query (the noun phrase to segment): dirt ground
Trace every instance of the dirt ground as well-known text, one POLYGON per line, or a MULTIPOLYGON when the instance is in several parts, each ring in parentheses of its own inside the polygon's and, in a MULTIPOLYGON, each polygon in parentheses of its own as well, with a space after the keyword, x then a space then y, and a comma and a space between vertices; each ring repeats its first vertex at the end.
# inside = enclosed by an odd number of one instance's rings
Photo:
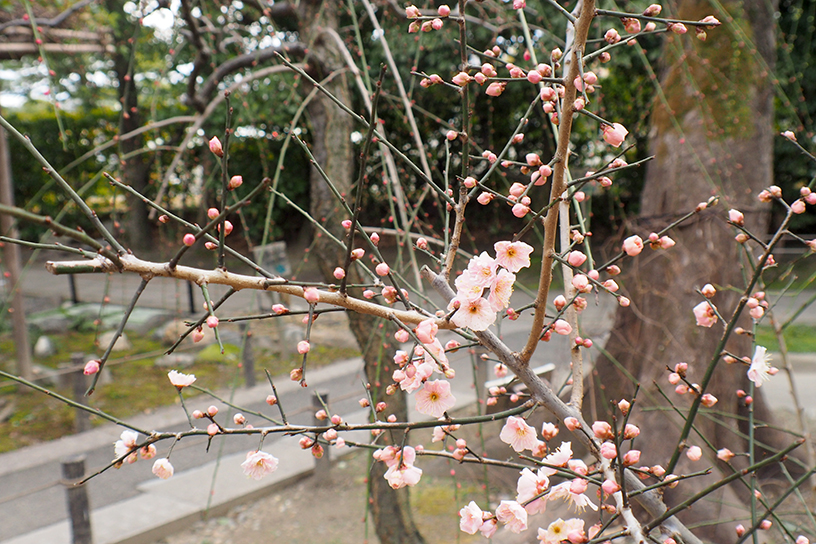
MULTIPOLYGON (((355 544, 379 542, 370 519, 366 519, 366 479, 370 454, 359 450, 334 463, 330 482, 318 481, 314 475, 278 490, 268 496, 234 508, 227 515, 195 523, 187 530, 160 540, 155 544, 256 544, 272 542, 290 543, 355 544)), ((462 465, 438 458, 419 456, 415 464, 424 470, 419 484, 410 490, 415 522, 428 543, 472 543, 485 541, 481 535, 470 536, 460 531, 458 525, 458 511, 472 499, 481 505, 485 504, 485 484, 491 489, 491 505, 502 499, 514 498, 518 471, 509 469, 491 470, 486 484, 484 467, 473 464, 462 465)), ((537 542, 534 524, 541 519, 531 520, 531 529, 518 536, 502 529, 491 539, 494 543, 509 544, 537 542)), ((493 455, 497 448, 509 457, 513 451, 496 439, 485 447, 493 455)), ((427 437, 417 437, 417 442, 431 446, 429 432, 427 437)), ((469 444, 481 444, 477 435, 467 436, 469 444)), ((484 429, 485 436, 496 436, 499 430, 484 429)))

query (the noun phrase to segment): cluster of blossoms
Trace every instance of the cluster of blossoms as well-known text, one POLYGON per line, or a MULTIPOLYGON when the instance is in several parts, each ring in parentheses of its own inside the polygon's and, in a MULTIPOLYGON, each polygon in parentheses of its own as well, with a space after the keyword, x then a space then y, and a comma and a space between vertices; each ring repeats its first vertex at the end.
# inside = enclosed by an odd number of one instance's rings
MULTIPOLYGON (((255 450, 247 453, 246 460, 241 464, 244 474, 249 477, 257 480, 275 471, 278 466, 278 459, 266 452, 255 450)), ((137 458, 137 451, 138 433, 131 431, 124 431, 114 445, 114 451, 117 459, 122 459, 129 464, 136 462, 137 458)), ((214 418, 218 413, 217 407, 211 406, 204 412, 195 409, 190 415, 194 419, 208 419, 212 422, 207 428, 208 435, 213 436, 222 431, 222 427, 216 423, 214 418)), ((180 392, 184 388, 193 384, 196 380, 195 375, 181 373, 172 369, 168 374, 169 381, 180 392)), ((162 479, 168 479, 174 475, 174 468, 168 458, 156 459, 152 468, 153 474, 162 479)), ((150 459, 156 456, 156 448, 152 443, 138 449, 138 456, 144 459, 150 459)), ((252 428, 242 414, 236 413, 233 417, 234 425, 243 425, 248 429, 252 428)), ((275 404, 266 399, 270 405, 275 404)), ((120 467, 121 461, 115 466, 120 467)))
POLYGON ((530 265, 530 256, 534 248, 523 242, 513 242, 501 241, 495 243, 496 258, 492 258, 485 252, 471 259, 466 270, 456 278, 455 283, 457 290, 456 296, 449 303, 448 310, 454 311, 451 320, 456 326, 482 332, 495 322, 497 312, 508 307, 516 277, 514 273, 530 265), (482 297, 486 288, 491 290, 487 298, 482 297))
MULTIPOLYGON (((431 18, 422 22, 417 21, 413 21, 409 24, 408 33, 415 33, 420 31, 425 32, 442 29, 444 23, 442 19, 449 17, 451 12, 450 7, 446 5, 441 5, 437 10, 438 17, 431 18)), ((410 19, 416 19, 422 17, 420 9, 413 5, 406 6, 406 17, 410 19)))
POLYGON ((373 455, 374 459, 384 462, 389 467, 385 474, 385 478, 393 489, 398 489, 407 486, 415 486, 419 481, 422 474, 422 470, 414 465, 416 457, 416 450, 410 446, 406 446, 400 449, 390 445, 385 448, 375 451, 373 455))

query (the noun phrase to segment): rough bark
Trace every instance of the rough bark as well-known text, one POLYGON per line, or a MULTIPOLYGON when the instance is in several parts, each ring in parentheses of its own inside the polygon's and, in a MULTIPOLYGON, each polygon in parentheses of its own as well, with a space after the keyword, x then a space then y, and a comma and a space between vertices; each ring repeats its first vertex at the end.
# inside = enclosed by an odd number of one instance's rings
MULTIPOLYGON (((350 195, 353 183, 354 151, 351 144, 352 119, 320 92, 308 107, 311 129, 312 151, 317 161, 342 194, 350 195)), ((388 408, 384 415, 393 414, 400 420, 407 420, 408 415, 405 398, 401 391, 386 398, 385 389, 390 381, 391 367, 395 350, 391 327, 380 328, 376 317, 348 312, 351 329, 363 353, 366 375, 371 387, 371 396, 376 400, 386 400, 388 408)), ((391 544, 421 544, 425 542, 411 518, 408 489, 392 490, 383 476, 386 468, 382 463, 375 463, 370 474, 370 510, 380 542, 391 544)), ((345 67, 335 42, 324 32, 325 28, 337 28, 337 5, 319 0, 308 0, 300 3, 301 38, 308 46, 308 71, 319 82, 333 71, 345 67)), ((310 180, 310 213, 338 238, 345 240, 345 233, 340 224, 346 217, 326 183, 316 170, 312 169, 310 180)), ((333 269, 344 264, 346 252, 319 234, 314 249, 325 281, 334 282, 333 269)), ((342 74, 326 84, 327 90, 347 104, 351 103, 347 78, 342 74)), ((381 445, 402 444, 402 436, 385 435, 381 445)), ((357 281, 353 268, 348 271, 350 284, 357 281)))
MULTIPOLYGON (((709 32, 705 43, 688 36, 668 36, 663 55, 667 62, 661 83, 666 101, 658 98, 652 115, 650 146, 657 158, 649 164, 639 217, 628 227, 644 238, 715 194, 721 203, 670 233, 678 244, 669 251, 645 250, 639 257, 625 261, 624 287, 633 305, 620 309, 606 349, 610 357, 601 357, 587 387, 594 390, 594 401, 586 404, 590 417, 608 418, 609 401, 631 396, 635 383, 625 377, 621 367, 643 386, 638 399, 640 406, 666 405, 654 388, 661 387, 682 411, 691 404, 690 395, 678 396, 667 382, 667 367, 682 361, 689 363, 691 382, 700 382, 722 334, 722 322, 709 329, 696 327, 691 308, 703 299, 695 292, 708 282, 716 286, 745 285, 739 264, 741 248, 734 242, 735 230, 724 222, 728 208, 737 208, 745 213, 747 228, 761 236, 766 231, 770 208, 756 201, 758 192, 772 183, 772 90, 768 75, 775 59, 771 4, 756 0, 732 1, 723 3, 735 20, 709 32)), ((636 411, 633 419, 643 430, 638 446, 644 451, 643 464, 665 463, 677 445, 683 421, 662 411, 636 411)), ((749 388, 745 365, 719 363, 708 391, 719 399, 716 410, 747 417, 747 409, 734 391, 749 388)), ((747 452, 747 442, 738 438, 733 431, 747 432, 747 424, 719 416, 720 426, 704 415, 696 419, 698 429, 718 447, 747 452)), ((680 1, 678 17, 697 20, 711 13, 710 4, 697 0, 680 1)), ((724 316, 729 316, 740 298, 738 293, 721 289, 712 301, 724 316)), ((750 356, 751 342, 747 336, 735 336, 726 347, 733 353, 750 356)), ((707 536, 718 543, 733 540, 733 525, 709 528, 707 536)), ((707 516, 728 518, 719 507, 695 507, 695 521, 702 523, 707 516)), ((708 480, 701 479, 679 487, 667 500, 701 489, 708 480)), ((754 404, 757 420, 770 419, 759 393, 754 404)), ((760 431, 758 439, 775 445, 783 437, 760 431)), ((674 472, 697 470, 705 463, 681 463, 674 472)), ((707 448, 694 432, 686 442, 707 448)), ((735 484, 730 492, 746 498, 745 488, 735 484)), ((750 331, 750 319, 745 315, 739 324, 750 331)), ((707 465, 725 465, 709 454, 707 465)))

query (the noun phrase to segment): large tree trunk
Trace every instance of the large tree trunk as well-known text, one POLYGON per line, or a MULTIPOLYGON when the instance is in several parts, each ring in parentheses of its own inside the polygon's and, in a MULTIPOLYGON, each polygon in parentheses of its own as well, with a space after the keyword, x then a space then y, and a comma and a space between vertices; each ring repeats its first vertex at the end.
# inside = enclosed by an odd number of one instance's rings
MULTIPOLYGON (((620 309, 606 349, 610 357, 601 357, 588 387, 594 390, 594 402, 586 403, 592 418, 607 418, 608 402, 631 397, 635 384, 624 376, 620 366, 642 385, 638 406, 666 405, 654 388, 663 388, 681 411, 689 408, 691 395, 678 396, 667 382, 667 367, 682 361, 689 363, 689 381, 700 382, 723 331, 721 322, 709 329, 696 326, 691 309, 703 299, 695 292, 708 282, 716 286, 745 285, 740 267, 740 247, 734 241, 735 230, 724 221, 729 207, 744 211, 746 227, 760 236, 766 232, 770 209, 755 198, 759 191, 772 183, 772 96, 769 71, 774 64, 773 5, 759 0, 723 2, 735 21, 709 32, 705 43, 690 36, 668 36, 664 51, 667 64, 661 84, 666 100, 657 99, 651 122, 650 148, 656 159, 649 164, 639 216, 629 229, 645 238, 715 194, 721 202, 669 233, 678 243, 670 251, 646 249, 639 257, 625 261, 624 285, 633 306, 620 309), (751 36, 764 65, 759 60, 744 36, 751 36)), ((637 410, 632 419, 643 428, 638 440, 645 464, 666 463, 677 444, 683 422, 665 410, 647 411, 637 410)), ((734 394, 737 389, 749 390, 745 365, 719 363, 708 391, 718 398, 717 410, 746 417, 745 403, 734 394)), ((721 416, 722 426, 705 417, 697 417, 697 428, 719 448, 726 447, 737 453, 749 448, 733 431, 747 432, 746 423, 721 416)), ((711 4, 700 0, 682 0, 678 10, 679 18, 697 20, 711 13, 711 4)), ((737 305, 739 293, 720 289, 713 301, 723 316, 729 316, 737 305)), ((751 342, 747 336, 734 336, 726 348, 733 353, 750 356, 751 342)), ((706 536, 719 543, 733 540, 733 523, 709 530, 706 536)), ((720 506, 695 507, 695 522, 703 522, 708 515, 727 519, 720 506)), ((703 488, 709 480, 701 479, 680 485, 669 501, 703 488)), ((700 463, 681 462, 675 472, 687 472, 722 463, 710 456, 700 463)), ((766 421, 770 416, 760 395, 755 395, 755 417, 766 421)), ((780 437, 761 431, 758 440, 776 444, 780 437)), ((694 432, 686 442, 707 448, 694 432)), ((736 484, 731 492, 746 498, 745 488, 736 484)), ((739 324, 750 331, 750 320, 746 314, 739 324)))
MULTIPOLYGON (((123 10, 124 3, 120 0, 107 0, 107 9, 113 19, 113 66, 118 82, 118 94, 122 109, 119 127, 120 136, 141 127, 137 90, 133 76, 136 72, 133 50, 135 37, 134 27, 123 10)), ((144 195, 149 183, 149 163, 145 160, 144 155, 133 153, 143 148, 143 137, 139 136, 120 141, 119 147, 121 175, 122 181, 144 195)), ((128 247, 134 251, 152 248, 151 224, 148 220, 148 208, 142 199, 126 194, 127 211, 125 222, 128 247)))
MULTIPOLYGON (((350 196, 353 183, 354 153, 351 143, 353 120, 323 94, 319 92, 307 108, 311 124, 312 150, 316 160, 341 193, 350 196)), ((363 353, 366 375, 371 387, 371 395, 376 401, 387 401, 386 415, 392 414, 404 422, 408 417, 405 396, 401 390, 387 398, 385 391, 393 371, 392 362, 396 350, 391 329, 387 324, 382 329, 376 318, 349 312, 350 327, 363 353)), ((383 463, 375 463, 369 477, 371 501, 369 505, 377 534, 381 542, 391 544, 423 544, 424 540, 414 524, 411 515, 408 489, 392 490, 383 476, 386 468, 383 463)), ((332 72, 345 66, 336 43, 324 32, 324 28, 337 28, 336 3, 319 0, 310 0, 300 3, 301 39, 308 44, 308 68, 311 76, 320 81, 332 72)), ((318 172, 312 168, 310 183, 310 214, 341 240, 346 240, 346 233, 340 224, 347 216, 318 172)), ((314 250, 325 281, 337 282, 332 273, 336 267, 345 265, 345 251, 318 233, 314 250)), ((351 104, 347 78, 342 75, 325 84, 327 90, 346 104, 351 104)), ((352 266, 348 273, 348 283, 359 283, 359 278, 352 266)), ((392 444, 395 437, 386 434, 383 445, 392 444)), ((396 443, 401 444, 400 435, 396 443)))

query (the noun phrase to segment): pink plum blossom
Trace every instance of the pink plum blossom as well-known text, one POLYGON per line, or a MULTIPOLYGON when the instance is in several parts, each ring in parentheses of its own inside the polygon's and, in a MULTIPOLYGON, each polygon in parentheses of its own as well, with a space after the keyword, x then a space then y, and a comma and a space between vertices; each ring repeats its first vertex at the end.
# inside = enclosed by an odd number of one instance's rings
POLYGON ((195 375, 191 374, 184 374, 179 372, 175 370, 171 370, 168 374, 168 377, 172 385, 179 389, 192 385, 196 379, 195 375))
POLYGON ((516 501, 512 501, 502 500, 497 508, 495 513, 497 519, 506 525, 511 532, 518 533, 527 529, 527 511, 516 501))
POLYGON ((504 442, 512 447, 516 452, 520 452, 526 449, 531 450, 535 447, 538 441, 535 429, 526 423, 522 417, 510 416, 505 423, 500 433, 500 439, 504 442))
POLYGON ((478 298, 471 300, 462 300, 457 295, 451 302, 448 307, 449 310, 453 310, 456 303, 459 302, 459 307, 454 314, 451 320, 456 326, 464 328, 469 328, 474 331, 483 331, 490 327, 494 322, 496 318, 496 313, 492 308, 489 302, 483 298, 478 298))
POLYGON ((425 382, 423 389, 416 394, 416 407, 417 411, 423 414, 438 418, 443 416, 446 411, 452 408, 455 404, 456 399, 451 392, 450 383, 445 380, 434 380, 425 382))
POLYGON ((277 458, 268 453, 261 451, 251 451, 247 453, 246 459, 241 466, 245 475, 255 480, 259 480, 276 470, 279 462, 277 458))
POLYGON ((522 269, 530 266, 530 255, 533 251, 533 247, 521 241, 513 242, 501 241, 494 244, 494 248, 496 252, 496 262, 501 266, 509 270, 510 272, 515 273, 522 269))
POLYGON ((566 481, 551 488, 550 492, 547 496, 548 501, 560 499, 567 501, 569 505, 577 510, 583 512, 587 506, 596 511, 598 507, 583 493, 577 494, 570 491, 571 481, 566 481))
POLYGON ((502 268, 494 278, 490 286, 490 294, 488 297, 488 301, 494 311, 498 311, 509 306, 511 296, 513 292, 513 287, 517 276, 502 268))
POLYGON ((434 342, 436 334, 438 330, 438 326, 433 319, 425 319, 418 324, 415 330, 415 332, 420 341, 425 344, 430 344, 434 342))
POLYGON ((540 495, 549 489, 549 478, 540 468, 536 473, 527 467, 521 471, 521 475, 517 483, 517 495, 516 500, 520 503, 528 503, 524 507, 528 514, 533 515, 544 511, 546 507, 546 501, 543 497, 533 500, 536 496, 540 495))
POLYGON ((483 512, 473 500, 468 505, 464 507, 459 511, 460 518, 460 530, 468 534, 472 535, 479 531, 483 523, 483 512))
POLYGON ((771 371, 772 367, 768 364, 771 358, 764 346, 757 346, 747 374, 749 379, 754 383, 756 387, 760 387, 764 382, 770 380, 771 371))
POLYGON ((152 469, 152 473, 158 477, 162 479, 168 479, 173 476, 174 472, 174 468, 167 458, 162 458, 155 461, 152 469))
POLYGON ((422 474, 422 470, 413 465, 416 456, 415 449, 409 445, 402 449, 401 455, 395 455, 394 459, 384 477, 393 489, 398 489, 407 486, 413 486, 418 483, 422 474), (399 456, 399 462, 396 461, 399 456))
POLYGON ((715 312, 715 308, 709 301, 703 301, 694 307, 693 312, 698 326, 707 327, 709 328, 719 320, 715 312))

